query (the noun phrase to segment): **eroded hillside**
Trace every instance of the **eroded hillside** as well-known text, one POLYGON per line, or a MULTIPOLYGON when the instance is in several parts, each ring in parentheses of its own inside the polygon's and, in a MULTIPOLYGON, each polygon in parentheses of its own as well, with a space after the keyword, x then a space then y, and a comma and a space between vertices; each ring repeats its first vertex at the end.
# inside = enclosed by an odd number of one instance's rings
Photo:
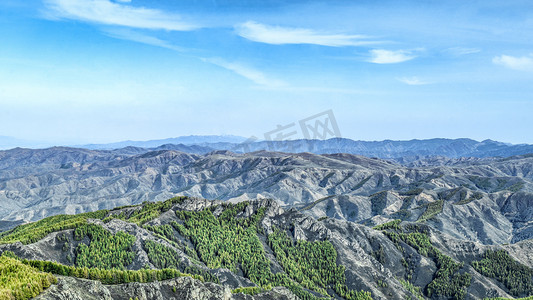
POLYGON ((533 158, 528 156, 482 159, 424 159, 406 165, 378 159, 346 154, 331 154, 319 155, 308 153, 293 154, 269 152, 241 154, 219 151, 203 155, 190 154, 169 150, 145 151, 126 149, 107 151, 96 151, 68 148, 53 148, 41 150, 16 149, 3 152, 0 161, 0 216, 3 228, 9 228, 21 221, 38 220, 50 215, 81 213, 157 200, 164 200, 176 194, 212 199, 238 201, 265 198, 277 199, 284 206, 292 206, 318 218, 323 216, 373 225, 395 219, 424 223, 459 239, 478 241, 486 244, 513 243, 530 238, 533 234, 531 219, 533 212, 533 158))

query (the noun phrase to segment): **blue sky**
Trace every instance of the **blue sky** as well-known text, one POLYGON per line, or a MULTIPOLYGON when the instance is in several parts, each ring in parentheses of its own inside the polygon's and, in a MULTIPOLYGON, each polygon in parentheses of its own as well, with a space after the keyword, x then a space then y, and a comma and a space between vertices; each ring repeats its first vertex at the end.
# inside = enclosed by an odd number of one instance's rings
POLYGON ((261 137, 265 132, 332 108, 343 137, 359 140, 454 138, 492 139, 512 143, 533 143, 533 5, 528 1, 273 1, 51 0, 1 0, 0 10, 0 135, 60 144, 100 143, 124 140, 146 140, 194 134, 229 134, 261 137))

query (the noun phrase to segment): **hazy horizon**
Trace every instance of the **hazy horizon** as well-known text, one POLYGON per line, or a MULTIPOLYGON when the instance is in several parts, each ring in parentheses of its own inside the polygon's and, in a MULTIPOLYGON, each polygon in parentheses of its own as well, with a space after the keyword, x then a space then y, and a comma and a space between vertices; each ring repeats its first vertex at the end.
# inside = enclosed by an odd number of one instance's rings
MULTIPOLYGON (((138 147, 153 148, 166 144, 162 142, 157 144, 157 142, 162 141, 195 137, 202 138, 207 138, 211 137, 216 138, 226 138, 228 139, 227 143, 239 144, 239 138, 244 142, 262 142, 269 141, 262 138, 255 140, 241 136, 229 135, 188 135, 186 136, 179 136, 160 139, 140 140, 123 140, 100 143, 84 143, 80 144, 64 143, 57 143, 44 141, 26 140, 22 140, 10 137, 0 136, 0 150, 7 150, 17 148, 22 148, 39 149, 55 147, 68 147, 96 149, 115 149, 114 146, 118 144, 117 148, 125 147, 141 143, 153 142, 158 146, 140 146, 138 147), (97 146, 106 146, 102 148, 92 148, 97 146)), ((389 141, 394 142, 401 142, 420 141, 437 140, 441 139, 446 140, 459 140, 464 139, 473 140, 477 142, 491 141, 503 143, 509 145, 532 145, 527 143, 509 143, 491 139, 481 140, 477 140, 466 137, 452 138, 446 138, 438 137, 426 139, 421 139, 397 140, 392 139, 376 140, 357 140, 346 137, 341 137, 339 138, 352 140, 356 142, 385 142, 389 141)), ((186 143, 181 142, 176 144, 194 145, 203 144, 204 142, 192 142, 186 143)), ((323 139, 310 139, 300 138, 296 140, 325 140, 323 139)), ((338 138, 336 137, 328 137, 327 139, 338 138)), ((215 142, 206 142, 204 143, 217 143, 215 142)))

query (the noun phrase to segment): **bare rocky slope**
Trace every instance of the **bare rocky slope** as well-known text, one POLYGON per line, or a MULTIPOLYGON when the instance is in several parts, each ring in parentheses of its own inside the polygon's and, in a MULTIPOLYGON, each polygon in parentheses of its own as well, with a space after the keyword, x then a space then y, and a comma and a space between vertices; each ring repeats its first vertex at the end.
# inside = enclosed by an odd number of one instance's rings
POLYGON ((238 154, 226 151, 217 151, 202 155, 166 150, 151 151, 141 148, 126 148, 109 151, 100 151, 71 148, 50 148, 41 150, 17 149, 0 152, 0 230, 12 227, 22 221, 30 221, 57 214, 70 214, 167 199, 176 194, 213 199, 236 201, 261 198, 275 198, 281 205, 295 207, 305 213, 318 218, 325 216, 370 225, 393 219, 425 222, 434 228, 459 239, 478 241, 485 244, 514 243, 533 236, 533 156, 519 156, 504 158, 471 159, 427 158, 406 164, 348 154, 328 154, 261 152, 238 154))
POLYGON ((223 286, 212 283, 206 283, 187 277, 181 277, 160 282, 144 283, 131 283, 115 285, 105 285, 98 281, 61 276, 58 279, 58 284, 51 287, 42 294, 34 298, 44 300, 125 300, 133 299, 144 300, 179 300, 183 299, 196 300, 265 300, 269 299, 288 300, 296 300, 297 298, 284 288, 276 288, 258 295, 232 294, 231 289, 227 286, 223 286))

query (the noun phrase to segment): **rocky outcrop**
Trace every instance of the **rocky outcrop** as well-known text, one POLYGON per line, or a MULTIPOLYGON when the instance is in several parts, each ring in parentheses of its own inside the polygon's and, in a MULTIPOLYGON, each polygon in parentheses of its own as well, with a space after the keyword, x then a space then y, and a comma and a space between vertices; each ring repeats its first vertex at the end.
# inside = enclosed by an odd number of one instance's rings
POLYGON ((232 294, 231 290, 227 287, 211 283, 206 283, 187 277, 181 277, 165 281, 148 283, 133 283, 114 285, 105 285, 97 281, 60 276, 58 276, 58 283, 52 286, 40 295, 33 299, 46 300, 126 300, 132 299, 145 300, 233 300, 261 300, 265 299, 296 300, 297 298, 289 291, 284 288, 277 288, 261 294, 253 296, 242 294, 232 294))

